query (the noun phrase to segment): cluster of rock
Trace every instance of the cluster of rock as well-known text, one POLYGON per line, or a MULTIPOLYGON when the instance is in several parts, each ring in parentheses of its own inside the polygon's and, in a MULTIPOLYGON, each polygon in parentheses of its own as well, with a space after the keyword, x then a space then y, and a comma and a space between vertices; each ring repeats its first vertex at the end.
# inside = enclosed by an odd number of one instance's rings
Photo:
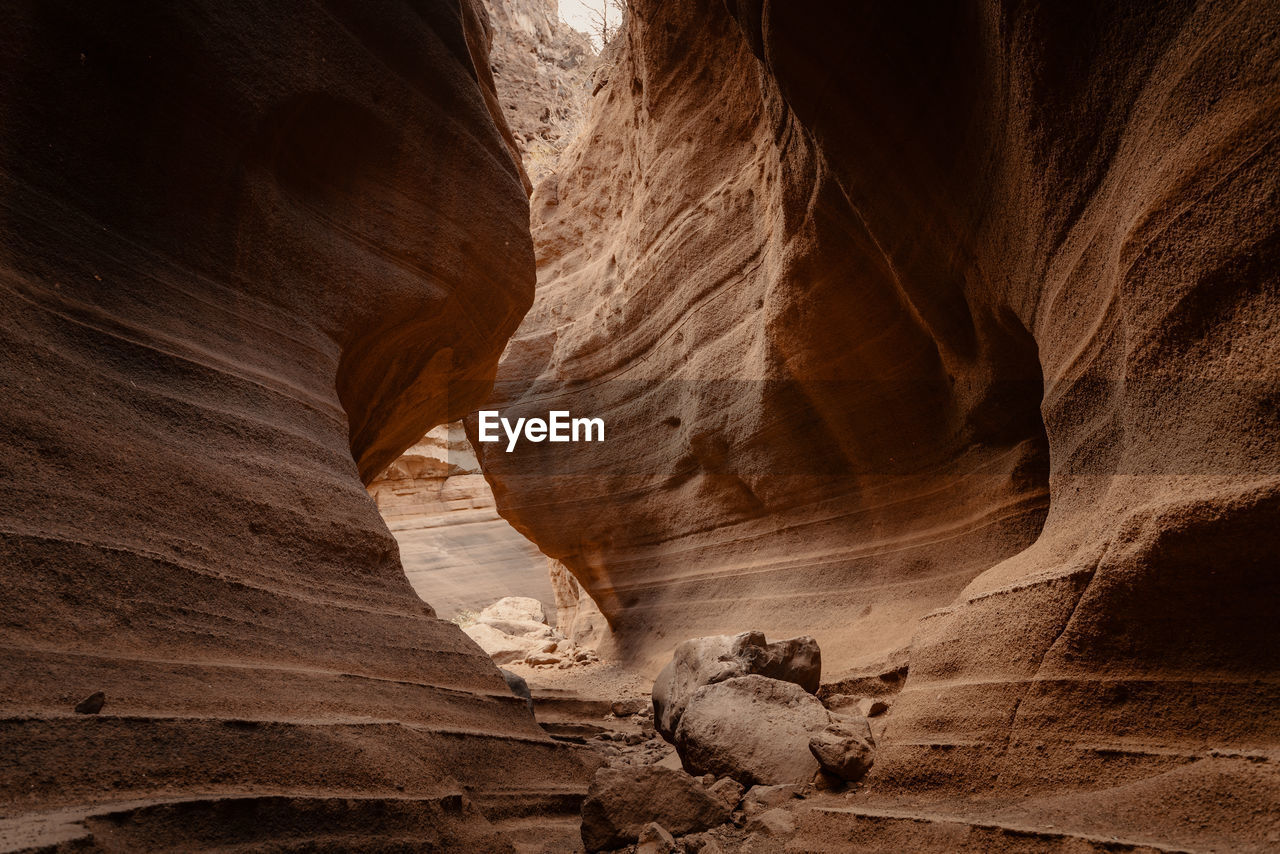
POLYGON ((814 789, 831 790, 861 779, 874 762, 875 742, 866 716, 882 714, 888 707, 882 700, 836 694, 820 702, 821 653, 816 641, 806 636, 770 643, 761 631, 699 638, 682 642, 653 685, 653 732, 675 745, 682 768, 637 763, 632 768, 616 761, 596 772, 583 807, 582 839, 587 851, 611 850, 635 844, 637 854, 695 851, 712 854, 721 850, 715 837, 698 834, 728 824, 740 835, 785 836, 795 831, 795 819, 786 805, 814 789))
POLYGON ((555 667, 565 668, 599 662, 597 653, 566 638, 549 625, 543 604, 537 599, 525 597, 505 597, 483 609, 473 622, 462 626, 463 630, 497 664, 521 663, 535 667, 555 667))
POLYGON ((628 723, 637 729, 631 732, 605 731, 596 736, 589 744, 609 767, 645 766, 661 762, 672 754, 672 748, 657 732, 654 726, 652 705, 646 698, 639 697, 615 701, 611 709, 613 719, 617 722, 628 723))
POLYGON ((769 643, 761 631, 741 634, 698 638, 679 644, 671 661, 655 681, 653 693, 657 731, 674 744, 686 771, 732 777, 744 786, 811 782, 818 773, 827 774, 832 782, 859 780, 873 763, 874 742, 867 719, 856 706, 845 705, 833 713, 815 696, 820 684, 821 656, 817 642, 807 636, 769 643))

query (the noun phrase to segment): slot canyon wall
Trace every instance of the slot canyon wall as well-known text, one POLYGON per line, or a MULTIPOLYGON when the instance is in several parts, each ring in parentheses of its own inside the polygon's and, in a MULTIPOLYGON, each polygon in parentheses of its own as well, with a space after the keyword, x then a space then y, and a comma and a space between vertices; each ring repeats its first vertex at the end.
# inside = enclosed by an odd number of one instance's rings
POLYGON ((963 790, 1117 784, 1206 762, 1158 784, 1213 799, 1223 778, 1238 792, 1274 791, 1280 701, 1275 620, 1280 493, 1277 301, 1280 297, 1280 7, 1270 2, 857 4, 747 0, 632 1, 628 26, 578 138, 531 199, 540 284, 533 308, 503 357, 494 401, 511 418, 561 409, 607 421, 604 444, 477 446, 503 515, 575 575, 611 623, 616 651, 653 671, 685 637, 760 628, 772 636, 815 635, 830 679, 910 663, 872 776, 896 785, 963 790))
POLYGON ((521 171, 488 74, 486 13, 476 2, 289 2, 260 7, 195 0, 108 5, 43 0, 8 4, 0 14, 0 216, 4 219, 0 260, 0 385, 8 402, 0 423, 0 558, 7 601, 0 622, 0 846, 7 850, 197 850, 233 847, 512 850, 496 825, 531 814, 575 813, 586 770, 540 730, 484 653, 412 593, 365 483, 435 424, 460 417, 483 401, 501 350, 533 298, 534 269, 521 171), (77 702, 104 691, 100 714, 73 714, 77 702))

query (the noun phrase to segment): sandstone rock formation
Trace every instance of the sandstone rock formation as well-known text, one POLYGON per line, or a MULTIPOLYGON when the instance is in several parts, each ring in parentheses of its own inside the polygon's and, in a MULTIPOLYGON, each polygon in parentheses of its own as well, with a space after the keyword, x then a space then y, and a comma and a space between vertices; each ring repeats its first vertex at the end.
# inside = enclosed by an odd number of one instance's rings
POLYGON ((557 612, 557 629, 566 637, 583 647, 597 648, 608 635, 609 629, 607 622, 589 593, 579 585, 576 579, 564 565, 553 559, 547 559, 548 573, 553 590, 557 612))
POLYGON ((7 599, 1 629, 0 845, 153 850, 300 848, 403 850, 405 844, 471 851, 511 850, 485 817, 561 809, 585 788, 581 763, 539 730, 489 659, 412 592, 364 484, 434 424, 457 418, 481 402, 499 354, 532 298, 533 266, 519 166, 492 106, 482 7, 466 2, 234 4, 200 0, 103 5, 57 0, 11 4, 0 15, 0 218, 0 385, 8 402, 0 418, 0 567, 7 599), (98 715, 73 715, 77 701, 98 690, 108 699, 98 715))
POLYGON ((716 2, 687 3, 679 12, 633 3, 631 23, 581 133, 532 198, 539 296, 504 357, 494 404, 511 417, 542 416, 551 408, 604 418, 610 431, 601 445, 519 445, 512 454, 481 445, 482 462, 504 516, 574 573, 608 618, 624 654, 655 671, 680 639, 759 626, 773 636, 815 635, 839 669, 883 660, 909 643, 919 616, 948 604, 975 575, 1032 543, 1041 526, 1047 502, 1047 454, 1037 409, 1041 391, 1033 338, 1012 315, 977 320, 961 355, 939 354, 931 327, 895 284, 808 132, 791 113, 739 27, 716 2))
POLYGON ((697 780, 682 771, 651 765, 634 768, 602 768, 596 772, 583 805, 582 840, 588 852, 619 848, 636 841, 647 824, 657 822, 670 832, 680 835, 713 827, 729 820, 729 810, 722 800, 708 792, 697 780))
MULTIPOLYGON (((1279 598, 1280 428, 1276 405, 1280 247, 1280 7, 1270 2, 903 5, 632 0, 630 25, 581 135, 532 199, 540 285, 536 303, 500 367, 497 403, 513 417, 563 409, 607 419, 603 445, 528 445, 481 458, 504 515, 574 573, 611 623, 619 651, 654 669, 679 639, 754 626, 773 634, 814 634, 834 672, 874 665, 910 645, 910 677, 894 705, 873 776, 879 784, 952 791, 1014 789, 1053 796, 1076 787, 1146 785, 1062 811, 1080 826, 1106 827, 1120 797, 1147 804, 1152 792, 1214 791, 1218 780, 1274 795, 1280 637, 1271 610, 1279 598)), ((1257 821, 1218 803, 1215 830, 1203 831, 1195 806, 1161 815, 1163 839, 1226 832, 1229 845, 1264 844, 1257 821)))
POLYGON ((740 676, 755 674, 796 684, 805 692, 814 693, 818 690, 821 672, 821 651, 811 637, 801 637, 768 643, 763 632, 746 632, 735 635, 724 635, 690 639, 676 646, 672 658, 655 679, 652 692, 655 726, 664 737, 671 740, 687 705, 700 688, 740 676))
MULTIPOLYGON (((445 618, 480 607, 506 595, 532 595, 551 605, 561 593, 552 594, 545 556, 497 515, 491 491, 484 480, 459 423, 435 428, 384 470, 368 487, 398 542, 405 571, 417 592, 445 618)), ((589 39, 560 20, 556 0, 485 0, 491 24, 490 62, 498 103, 512 131, 512 138, 527 172, 535 182, 549 174, 579 125, 595 55, 589 39)), ((575 632, 572 613, 559 624, 565 635, 587 646, 597 643, 606 625, 588 596, 583 595, 583 620, 575 632)))
POLYGON ((699 688, 689 702, 673 738, 685 769, 691 773, 730 776, 745 786, 810 782, 820 765, 809 747, 811 739, 831 725, 831 716, 817 699, 795 684, 750 674, 699 688))
POLYGON ((505 596, 532 596, 551 606, 557 599, 545 569, 547 558, 498 515, 491 491, 486 482, 458 422, 432 429, 369 484, 368 490, 397 541, 404 572, 417 593, 444 619, 466 611, 477 611, 505 596))

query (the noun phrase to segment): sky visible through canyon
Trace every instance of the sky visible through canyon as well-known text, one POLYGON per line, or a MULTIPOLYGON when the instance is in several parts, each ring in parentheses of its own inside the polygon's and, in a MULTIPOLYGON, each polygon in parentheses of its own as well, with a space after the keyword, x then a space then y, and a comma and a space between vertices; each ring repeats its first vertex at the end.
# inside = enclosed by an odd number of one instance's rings
POLYGON ((619 24, 620 12, 610 4, 606 6, 601 0, 562 0, 559 4, 559 11, 561 19, 575 29, 587 34, 591 37, 597 48, 601 48, 596 32, 595 16, 599 15, 602 7, 607 8, 608 22, 611 27, 619 24))

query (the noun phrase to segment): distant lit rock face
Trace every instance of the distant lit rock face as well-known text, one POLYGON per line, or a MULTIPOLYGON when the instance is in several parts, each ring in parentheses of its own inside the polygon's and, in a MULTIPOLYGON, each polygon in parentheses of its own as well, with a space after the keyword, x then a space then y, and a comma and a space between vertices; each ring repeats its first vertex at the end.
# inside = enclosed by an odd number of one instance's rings
POLYGON ((485 0, 493 28, 493 45, 489 58, 501 106, 529 176, 535 185, 553 171, 561 151, 574 136, 582 119, 582 108, 589 95, 590 78, 597 59, 589 39, 560 20, 557 0, 485 0))
POLYGON ((633 2, 630 23, 579 136, 531 199, 539 275, 538 298, 501 364, 495 405, 513 418, 557 408, 606 419, 604 444, 480 449, 502 513, 571 571, 609 619, 620 649, 653 667, 683 638, 759 628, 771 635, 813 634, 833 678, 911 645, 910 674, 873 775, 920 780, 1040 782, 1072 767, 1081 779, 1161 769, 1214 743, 1241 750, 1277 743, 1275 693, 1256 694, 1280 669, 1276 620, 1280 445, 1275 393, 1280 344, 1276 331, 1280 158, 1276 145, 1279 6, 1258 0, 1237 6, 962 4, 922 15, 901 4, 633 2))
POLYGON ((447 619, 466 611, 477 611, 505 596, 531 596, 553 609, 557 601, 548 575, 546 557, 497 513, 494 499, 459 422, 434 428, 367 487, 397 541, 404 572, 417 593, 447 619))
MULTIPOLYGON (((483 851, 496 847, 481 815, 496 788, 561 791, 580 777, 579 763, 541 735, 488 658, 454 626, 438 620, 406 583, 394 542, 362 486, 433 425, 463 415, 482 400, 505 342, 533 298, 534 270, 520 170, 492 95, 482 7, 468 2, 227 4, 213 0, 98 4, 51 0, 6 10, 0 80, 0 386, 11 403, 0 415, 0 571, 6 592, 0 660, 8 722, 0 733, 0 795, 6 818, 63 809, 68 822, 105 800, 183 799, 194 829, 233 796, 263 820, 230 828, 226 845, 308 845, 295 819, 325 830, 324 846, 364 848, 432 826, 440 847, 483 851), (96 716, 72 715, 76 704, 99 691, 107 698, 96 716)), ((182 839, 149 840, 148 812, 114 826, 112 846, 189 849, 182 839)))

